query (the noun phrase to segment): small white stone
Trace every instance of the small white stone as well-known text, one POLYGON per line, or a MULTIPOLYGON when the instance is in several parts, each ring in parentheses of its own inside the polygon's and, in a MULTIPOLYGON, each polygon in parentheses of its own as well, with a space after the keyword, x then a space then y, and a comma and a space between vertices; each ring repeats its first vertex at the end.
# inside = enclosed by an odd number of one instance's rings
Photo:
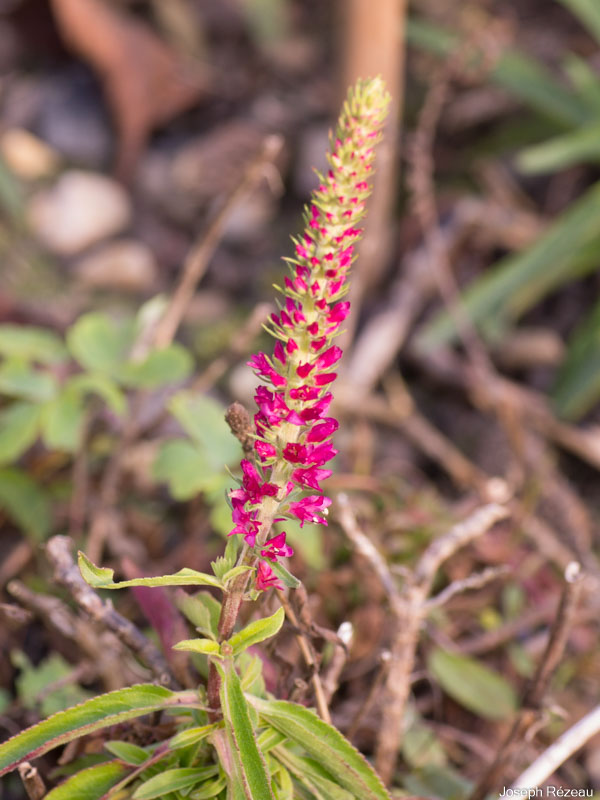
POLYGON ((153 255, 149 248, 141 242, 130 239, 124 239, 108 243, 80 261, 75 268, 77 274, 81 281, 88 286, 129 291, 142 291, 150 289, 154 286, 157 278, 157 265, 153 255))
POLYGON ((91 245, 119 232, 129 224, 131 217, 131 205, 128 195, 118 183, 100 174, 77 170, 64 172, 53 187, 34 196, 29 206, 28 213, 29 222, 35 234, 50 251, 65 256, 75 255, 91 245))
POLYGON ((8 168, 17 176, 26 180, 35 180, 46 176, 54 172, 58 168, 59 158, 55 151, 41 140, 26 130, 19 128, 10 128, 3 133, 0 139, 0 153, 8 168))

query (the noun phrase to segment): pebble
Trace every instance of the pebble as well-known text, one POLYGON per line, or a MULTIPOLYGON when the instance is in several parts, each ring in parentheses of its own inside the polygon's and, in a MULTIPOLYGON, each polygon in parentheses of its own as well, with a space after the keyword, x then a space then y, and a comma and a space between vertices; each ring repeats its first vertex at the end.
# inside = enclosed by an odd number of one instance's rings
POLYGON ((71 170, 63 173, 53 186, 34 195, 28 207, 28 219, 34 233, 51 252, 65 256, 77 255, 88 247, 121 231, 129 224, 132 212, 129 197, 120 184, 102 175, 85 171, 71 170))
POLYGON ((5 131, 0 138, 0 153, 8 168, 17 176, 26 180, 34 180, 45 177, 56 171, 59 165, 59 158, 53 149, 28 131, 20 128, 12 128, 5 131))
POLYGON ((146 245, 136 240, 130 239, 123 239, 102 245, 100 249, 85 257, 75 265, 75 271, 81 282, 90 287, 136 292, 150 291, 157 284, 158 270, 154 256, 146 245))
POLYGON ((113 146, 113 138, 108 117, 97 81, 87 70, 79 67, 71 67, 59 73, 51 75, 42 83, 42 94, 36 118, 36 130, 43 140, 47 142, 67 160, 81 166, 92 169, 103 169, 111 158, 113 146))

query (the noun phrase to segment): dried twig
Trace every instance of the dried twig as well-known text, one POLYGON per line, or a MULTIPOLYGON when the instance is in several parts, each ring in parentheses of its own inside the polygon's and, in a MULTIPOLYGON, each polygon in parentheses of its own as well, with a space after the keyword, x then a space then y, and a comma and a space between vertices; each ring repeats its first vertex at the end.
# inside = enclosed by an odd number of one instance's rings
POLYGON ((348 659, 348 653, 351 647, 354 637, 354 630, 351 622, 345 621, 339 627, 336 634, 338 641, 334 643, 334 650, 331 659, 322 673, 322 682, 324 694, 328 704, 338 688, 340 681, 340 677, 348 659))
POLYGON ((12 580, 7 587, 8 592, 27 609, 41 619, 50 629, 55 631, 62 637, 75 643, 80 651, 86 654, 90 662, 95 665, 97 672, 102 678, 107 691, 120 688, 129 681, 123 666, 123 644, 109 631, 104 632, 99 636, 88 622, 74 614, 68 606, 57 597, 34 592, 18 580, 12 580))
POLYGON ((469 800, 483 800, 506 775, 507 768, 517 749, 522 743, 527 733, 537 718, 545 696, 550 678, 561 659, 565 648, 582 587, 581 573, 579 564, 573 562, 565 571, 565 585, 546 648, 533 677, 524 693, 520 710, 509 733, 503 742, 493 762, 477 784, 469 800))
POLYGON ((14 576, 18 574, 29 562, 33 555, 33 549, 31 543, 26 540, 20 540, 3 559, 0 565, 0 589, 14 576))
POLYGON ((426 602, 426 609, 429 611, 445 604, 453 597, 458 594, 482 588, 488 584, 511 572, 510 568, 506 566, 491 567, 460 580, 454 581, 438 594, 426 602))
POLYGON ((134 624, 117 612, 109 601, 103 601, 83 579, 71 555, 72 540, 64 536, 55 536, 47 542, 46 551, 54 569, 55 577, 58 583, 66 587, 79 606, 93 619, 111 631, 138 656, 152 671, 160 683, 176 689, 177 685, 166 660, 151 641, 144 636, 134 624))
POLYGON ((564 762, 588 741, 600 732, 600 704, 566 731, 535 760, 514 782, 511 787, 517 794, 519 790, 534 788, 545 782, 564 762))
POLYGON ((287 597, 283 591, 276 589, 278 597, 285 611, 287 617, 294 628, 296 639, 304 660, 311 672, 311 681, 315 695, 315 699, 319 716, 326 722, 331 723, 331 718, 326 698, 318 670, 318 666, 312 646, 309 639, 305 633, 287 597))
POLYGON ((17 769, 29 800, 42 800, 46 793, 46 788, 43 779, 39 774, 37 768, 28 762, 22 762, 17 769))
POLYGON ((403 588, 399 590, 386 562, 359 527, 346 495, 337 495, 337 515, 342 527, 359 552, 366 557, 379 578, 387 595, 393 619, 391 656, 385 686, 384 713, 378 736, 376 751, 376 767, 383 781, 388 784, 392 779, 402 734, 402 722, 410 688, 410 676, 413 669, 420 630, 428 610, 427 599, 438 570, 443 563, 458 550, 484 533, 498 521, 509 516, 508 507, 493 503, 479 509, 466 519, 432 542, 421 557, 414 571, 406 576, 403 588))
POLYGON ((225 200, 221 208, 210 223, 208 228, 189 253, 184 264, 181 280, 154 334, 154 344, 159 348, 165 347, 172 341, 199 282, 204 274, 222 236, 225 225, 233 209, 244 195, 254 187, 265 174, 265 168, 273 163, 281 151, 283 142, 280 136, 272 135, 266 138, 259 154, 248 168, 242 180, 225 200))

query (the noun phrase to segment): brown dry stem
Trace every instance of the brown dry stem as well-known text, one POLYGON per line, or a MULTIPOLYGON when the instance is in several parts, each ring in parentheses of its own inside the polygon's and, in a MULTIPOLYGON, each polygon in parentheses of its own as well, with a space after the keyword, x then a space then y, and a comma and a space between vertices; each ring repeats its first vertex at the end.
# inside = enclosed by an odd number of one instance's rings
POLYGON ((376 767, 383 781, 389 785, 393 777, 402 735, 402 721, 409 694, 420 630, 429 608, 427 601, 434 579, 440 566, 457 551, 484 533, 498 521, 509 516, 510 512, 507 507, 494 503, 481 507, 466 519, 432 542, 421 557, 412 573, 408 573, 401 591, 398 586, 384 559, 359 527, 347 497, 342 494, 337 496, 337 513, 340 524, 358 552, 366 558, 377 575, 388 598, 393 619, 391 656, 385 684, 383 706, 385 710, 379 731, 376 749, 376 767))
POLYGON ((67 589, 80 608, 94 620, 112 632, 149 667, 160 683, 175 689, 178 686, 166 660, 152 642, 143 635, 135 625, 116 611, 110 601, 103 601, 83 579, 71 554, 72 540, 64 536, 55 536, 47 542, 46 551, 53 568, 56 581, 67 589))
POLYGON ((565 584, 557 612, 551 628, 547 645, 534 675, 524 693, 520 709, 511 729, 500 747, 495 759, 476 786, 469 800, 483 800, 505 777, 510 764, 517 750, 522 744, 528 732, 537 720, 547 691, 550 679, 562 658, 572 626, 582 587, 582 577, 579 564, 572 562, 565 571, 565 584))

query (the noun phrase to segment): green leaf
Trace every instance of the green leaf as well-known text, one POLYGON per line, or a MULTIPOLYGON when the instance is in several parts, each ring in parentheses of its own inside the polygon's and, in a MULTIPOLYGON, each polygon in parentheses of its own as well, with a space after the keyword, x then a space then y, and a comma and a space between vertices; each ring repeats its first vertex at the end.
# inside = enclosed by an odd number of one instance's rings
POLYGON ((198 702, 196 695, 189 692, 175 693, 163 687, 151 685, 140 685, 115 691, 96 697, 70 709, 62 711, 23 731, 0 745, 0 775, 12 770, 22 761, 34 759, 54 748, 86 734, 161 709, 184 707, 194 708, 198 702))
POLYGON ((82 576, 90 586, 99 589, 117 589, 136 586, 203 585, 207 585, 220 588, 220 582, 213 576, 187 568, 183 569, 172 575, 143 578, 114 582, 114 570, 107 568, 101 568, 96 566, 80 551, 78 555, 78 563, 82 576))
POLYGON ((12 651, 11 656, 12 664, 20 670, 15 682, 19 699, 25 708, 34 709, 40 712, 45 717, 86 700, 92 696, 90 692, 83 689, 74 682, 64 682, 72 673, 72 666, 56 652, 41 660, 35 667, 24 653, 17 651, 12 651))
POLYGON ((383 784, 366 759, 335 728, 321 720, 314 712, 302 706, 284 701, 267 701, 251 696, 251 702, 267 723, 301 746, 329 772, 340 785, 363 800, 391 800, 383 784))
POLYGON ((353 800, 358 795, 348 791, 337 784, 331 775, 323 768, 319 762, 309 758, 299 756, 282 746, 277 746, 273 752, 276 757, 314 796, 315 800, 353 800))
POLYGON ((195 786, 218 773, 218 766, 214 766, 195 768, 177 768, 166 770, 152 777, 137 788, 132 796, 133 800, 152 800, 166 796, 170 792, 183 791, 195 786))
POLYGON ((0 355, 10 358, 17 358, 44 364, 54 364, 65 360, 67 356, 67 351, 62 341, 57 335, 46 329, 30 326, 21 326, 3 323, 0 327, 0 355))
POLYGON ((252 726, 248 705, 232 660, 228 657, 222 665, 216 664, 222 679, 220 690, 221 706, 232 753, 238 787, 243 790, 243 797, 247 800, 274 800, 264 758, 258 746, 254 730, 252 726))
POLYGON ((572 420, 577 420, 590 410, 600 398, 600 303, 598 303, 587 318, 577 326, 570 339, 567 354, 558 372, 552 392, 554 404, 560 416, 572 420))
POLYGON ((283 608, 279 608, 274 614, 266 618, 253 621, 243 629, 230 638, 228 642, 233 650, 233 655, 236 656, 251 646, 267 639, 277 634, 281 628, 285 617, 285 613, 283 608))
POLYGON ((600 82, 598 74, 594 71, 585 59, 579 57, 573 53, 569 53, 566 57, 564 63, 565 70, 571 82, 577 91, 583 102, 593 111, 595 116, 600 115, 600 82))
POLYGON ((0 367, 0 393, 5 395, 35 402, 44 402, 50 400, 55 395, 57 384, 52 375, 33 368, 21 359, 12 359, 4 362, 0 367))
POLYGON ((429 798, 437 798, 441 800, 467 800, 473 790, 473 784, 468 780, 462 777, 459 773, 447 766, 443 767, 431 765, 403 776, 402 781, 405 789, 412 795, 429 798))
POLYGON ((600 43, 600 9, 596 0, 558 0, 578 17, 586 30, 600 43))
POLYGON ((250 572, 254 570, 254 568, 248 565, 240 565, 230 569, 224 573, 221 579, 224 585, 226 585, 232 581, 240 575, 250 572))
POLYGON ((406 729, 402 741, 402 756, 408 765, 415 769, 429 765, 444 766, 447 762, 446 753, 439 739, 429 725, 415 715, 406 729))
POLYGON ((149 757, 149 753, 143 748, 133 743, 118 741, 109 741, 104 743, 104 748, 121 761, 128 765, 137 766, 145 762, 149 757))
POLYGON ((85 769, 72 776, 44 796, 44 800, 101 800, 104 796, 125 774, 127 770, 123 765, 115 762, 110 762, 85 769))
POLYGON ((197 727, 189 728, 181 731, 170 739, 168 747, 172 750, 185 747, 196 744, 211 735, 215 730, 221 726, 221 722, 197 727))
POLYGON ((85 410, 81 396, 68 388, 44 407, 41 419, 42 436, 45 444, 49 448, 73 453, 77 451, 81 445, 85 415, 85 410))
POLYGON ((190 800, 207 800, 216 796, 226 787, 226 778, 222 776, 211 781, 206 782, 201 788, 194 791, 189 795, 190 800))
POLYGON ((172 439, 163 444, 160 449, 153 467, 153 473, 156 480, 166 482, 173 497, 177 500, 187 500, 204 491, 211 489, 215 482, 221 481, 221 476, 217 471, 207 453, 199 449, 192 443, 183 439, 172 439))
POLYGON ((40 414, 40 405, 24 402, 16 402, 7 408, 0 411, 0 464, 5 464, 17 460, 35 441, 38 434, 40 414))
POLYGON ((189 436, 196 442, 202 452, 206 454, 210 464, 220 472, 224 464, 232 464, 238 462, 241 456, 241 448, 239 443, 232 434, 224 418, 225 408, 209 396, 196 394, 188 391, 182 391, 174 395, 169 404, 169 409, 189 436))
POLYGON ((118 378, 126 386, 135 388, 154 389, 167 384, 179 382, 184 379, 190 374, 193 367, 193 361, 191 356, 185 348, 176 342, 162 349, 150 352, 146 358, 140 361, 130 361, 118 368, 118 378))
MULTIPOLYGON (((518 318, 550 292, 565 282, 578 278, 597 267, 600 244, 598 221, 600 214, 600 183, 596 183, 576 202, 527 250, 503 259, 483 276, 472 283, 462 295, 464 307, 474 322, 484 327, 491 321, 496 325, 518 318)), ((418 337, 417 344, 423 350, 433 349, 457 337, 453 320, 447 313, 437 315, 418 337)))
POLYGON ((209 593, 205 591, 201 591, 193 595, 183 592, 183 590, 179 590, 176 595, 175 600, 176 606, 196 628, 199 632, 210 638, 218 639, 218 627, 221 610, 221 603, 209 593))
MULTIPOLYGON (((535 110, 542 113, 566 127, 576 126, 589 121, 592 116, 591 111, 583 100, 564 86, 539 62, 517 51, 505 50, 491 71, 490 78, 493 83, 503 88, 535 110)), ((446 56, 453 52, 460 43, 458 36, 420 19, 411 18, 407 24, 407 39, 409 43, 439 55, 446 56)))
MULTIPOLYGON (((233 569, 236 563, 238 551, 241 545, 238 536, 228 536, 226 542, 225 550, 223 555, 216 558, 211 564, 214 574, 222 581, 227 574, 233 569)), ((229 531, 231 528, 231 510, 229 509, 230 522, 229 531)))
POLYGON ((600 159, 600 122, 593 122, 559 136, 554 137, 540 144, 529 147, 522 151, 517 158, 517 165, 521 171, 531 174, 554 172, 577 164, 590 162, 597 163, 600 159))
POLYGON ((115 374, 126 360, 134 341, 134 323, 129 320, 125 321, 112 319, 102 312, 93 312, 81 316, 67 332, 67 344, 72 354, 82 367, 89 371, 110 374, 115 374))
POLYGON ((461 705, 482 717, 492 720, 506 719, 514 713, 517 707, 517 699, 514 689, 507 680, 479 662, 469 657, 435 648, 430 655, 428 661, 429 670, 445 692, 461 705))
POLYGON ((186 651, 204 654, 207 655, 220 656, 220 647, 219 643, 211 639, 193 639, 189 640, 183 640, 174 645, 173 649, 180 651, 186 651))
POLYGON ((292 588, 298 588, 301 584, 299 580, 283 566, 282 562, 276 562, 271 564, 272 570, 285 586, 292 588))
POLYGON ((52 525, 52 508, 46 493, 38 486, 28 474, 17 468, 0 468, 0 507, 27 533, 37 541, 43 541, 50 532, 52 525))
POLYGON ((119 416, 123 414, 126 408, 126 400, 124 395, 115 382, 109 377, 100 373, 83 373, 72 377, 65 383, 65 389, 71 389, 81 395, 94 394, 103 399, 112 412, 119 416))

